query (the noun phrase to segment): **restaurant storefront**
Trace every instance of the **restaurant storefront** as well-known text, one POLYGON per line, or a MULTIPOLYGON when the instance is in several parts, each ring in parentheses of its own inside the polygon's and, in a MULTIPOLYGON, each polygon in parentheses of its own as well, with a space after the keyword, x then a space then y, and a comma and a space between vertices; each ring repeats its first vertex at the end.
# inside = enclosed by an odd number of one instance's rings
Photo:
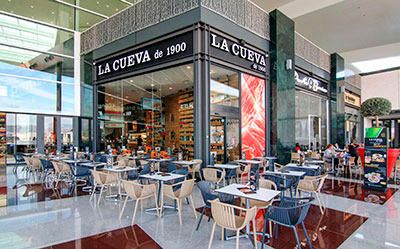
POLYGON ((267 79, 269 67, 268 48, 261 49, 252 45, 250 41, 231 36, 206 24, 197 23, 192 26, 172 32, 164 36, 151 38, 147 41, 95 59, 93 64, 95 75, 94 85, 96 90, 94 111, 95 117, 95 142, 97 151, 104 151, 110 147, 116 152, 126 149, 130 151, 146 150, 151 154, 155 151, 161 151, 161 155, 176 156, 180 151, 186 159, 198 158, 208 160, 212 151, 217 162, 226 162, 239 159, 244 151, 248 158, 261 156, 267 145, 267 79))
POLYGON ((361 103, 361 99, 360 95, 352 92, 346 89, 344 93, 345 113, 345 134, 346 144, 355 143, 361 143, 360 131, 361 133, 361 128, 360 126, 362 119, 360 111, 361 103))
POLYGON ((297 67, 295 73, 296 95, 296 109, 295 113, 296 133, 296 142, 304 149, 320 149, 328 144, 329 130, 328 119, 329 121, 329 106, 328 83, 323 79, 315 75, 312 75, 308 72, 297 67))

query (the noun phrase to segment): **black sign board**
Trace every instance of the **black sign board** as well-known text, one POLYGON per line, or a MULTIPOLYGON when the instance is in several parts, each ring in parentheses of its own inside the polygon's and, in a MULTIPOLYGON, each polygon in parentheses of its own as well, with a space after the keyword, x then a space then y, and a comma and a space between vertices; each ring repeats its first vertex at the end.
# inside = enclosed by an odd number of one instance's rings
POLYGON ((211 55, 227 62, 235 64, 244 68, 246 68, 256 72, 265 74, 267 72, 268 58, 267 54, 261 53, 254 50, 244 45, 225 38, 213 33, 210 33, 210 53, 211 55))
POLYGON ((134 49, 122 54, 95 63, 96 73, 96 81, 98 81, 132 72, 137 70, 146 68, 163 63, 183 58, 187 56, 191 56, 193 53, 193 32, 188 32, 183 34, 167 39, 161 41, 138 49, 134 49))
POLYGON ((324 82, 309 76, 301 72, 296 70, 295 73, 295 84, 300 87, 317 93, 327 95, 328 93, 328 84, 324 82))
POLYGON ((364 160, 365 164, 364 171, 364 186, 368 188, 382 190, 384 191, 387 187, 387 158, 388 142, 387 138, 388 132, 387 128, 372 127, 374 128, 367 128, 365 138, 365 156, 364 160))

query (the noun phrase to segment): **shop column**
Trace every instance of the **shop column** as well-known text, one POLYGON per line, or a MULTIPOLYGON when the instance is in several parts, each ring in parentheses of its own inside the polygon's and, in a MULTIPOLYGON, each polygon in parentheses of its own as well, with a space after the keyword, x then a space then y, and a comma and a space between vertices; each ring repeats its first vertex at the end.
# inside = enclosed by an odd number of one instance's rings
POLYGON ((290 154, 295 145, 295 80, 294 76, 295 40, 295 25, 293 21, 278 10, 275 10, 270 13, 270 25, 271 47, 270 56, 271 92, 270 97, 271 119, 271 143, 272 155, 277 155, 279 162, 286 162, 290 160, 290 154))
POLYGON ((344 148, 345 144, 345 115, 344 104, 339 100, 338 95, 340 94, 340 90, 339 86, 342 81, 344 81, 344 60, 339 54, 335 53, 331 55, 331 68, 330 95, 330 143, 338 143, 340 147, 344 148))

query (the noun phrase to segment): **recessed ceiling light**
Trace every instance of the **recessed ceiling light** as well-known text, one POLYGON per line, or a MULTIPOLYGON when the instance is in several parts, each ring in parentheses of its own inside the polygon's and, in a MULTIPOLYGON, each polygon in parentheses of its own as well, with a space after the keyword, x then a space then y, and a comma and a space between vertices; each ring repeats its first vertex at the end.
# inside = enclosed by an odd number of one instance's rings
POLYGON ((54 15, 56 13, 54 11, 50 13, 54 15))
POLYGON ((86 25, 89 25, 89 22, 86 22, 86 25))
POLYGON ((32 5, 29 7, 33 9, 35 7, 32 5))
POLYGON ((191 66, 186 66, 187 69, 191 69, 191 66))
POLYGON ((98 1, 95 3, 100 4, 100 2, 98 1))
POLYGON ((107 8, 111 7, 109 6, 111 5, 106 5, 107 8))
POLYGON ((152 87, 154 87, 154 84, 151 84, 152 87))
POLYGON ((34 16, 31 16, 31 19, 35 19, 34 16))
POLYGON ((130 80, 130 82, 133 82, 133 80, 130 80))
POLYGON ((174 88, 170 87, 169 86, 169 90, 172 90, 174 88))
POLYGON ((119 11, 119 9, 117 8, 114 10, 119 11))

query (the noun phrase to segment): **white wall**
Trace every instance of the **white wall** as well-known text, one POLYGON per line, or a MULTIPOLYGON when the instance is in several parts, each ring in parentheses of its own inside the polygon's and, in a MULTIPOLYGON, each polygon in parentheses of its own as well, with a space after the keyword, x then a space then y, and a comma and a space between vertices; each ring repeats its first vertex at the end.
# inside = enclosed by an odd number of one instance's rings
MULTIPOLYGON (((396 70, 392 71, 364 76, 361 77, 361 98, 362 102, 369 98, 376 97, 383 97, 388 99, 392 104, 392 110, 400 109, 400 70, 396 70)), ((364 119, 365 128, 370 127, 370 122, 366 119, 364 119)))

